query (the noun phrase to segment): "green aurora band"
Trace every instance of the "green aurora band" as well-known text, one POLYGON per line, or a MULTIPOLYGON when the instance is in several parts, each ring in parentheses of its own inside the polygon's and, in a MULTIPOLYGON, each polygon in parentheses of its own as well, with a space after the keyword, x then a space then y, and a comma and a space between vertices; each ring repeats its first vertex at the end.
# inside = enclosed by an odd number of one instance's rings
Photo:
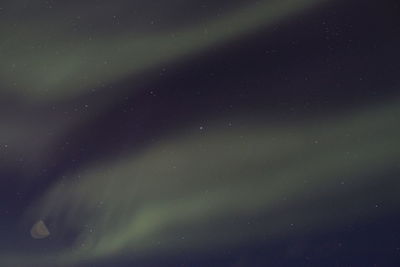
MULTIPOLYGON (((70 14, 60 14, 61 19, 52 17, 52 24, 35 17, 29 19, 25 18, 25 23, 19 25, 5 19, 0 25, 0 36, 7 36, 0 47, 0 77, 3 87, 25 96, 31 101, 52 101, 74 96, 88 92, 95 87, 101 87, 121 79, 136 77, 145 71, 157 68, 163 68, 163 64, 168 64, 231 40, 269 26, 273 26, 285 19, 329 0, 282 0, 278 1, 264 0, 234 10, 225 15, 172 29, 156 31, 148 31, 139 30, 133 32, 129 27, 124 31, 116 33, 94 33, 90 31, 74 32, 68 31, 65 22, 70 14)), ((87 11, 92 11, 92 7, 88 6, 87 11)), ((169 6, 166 1, 164 5, 169 6)))
MULTIPOLYGON (((31 222, 40 219, 48 222, 54 242, 69 235, 72 230, 76 233, 76 239, 70 248, 51 252, 18 252, 0 251, 0 266, 54 266, 54 260, 61 266, 69 266, 85 261, 98 261, 115 256, 139 258, 185 250, 204 251, 220 246, 233 246, 260 239, 276 240, 282 237, 337 227, 357 219, 384 214, 399 206, 398 181, 386 180, 380 174, 397 166, 400 155, 400 127, 396 120, 400 115, 400 99, 393 99, 392 103, 379 103, 366 108, 299 122, 269 120, 268 124, 245 116, 228 119, 234 127, 230 127, 224 118, 216 119, 202 131, 183 129, 181 133, 149 146, 146 150, 106 162, 99 162, 59 179, 37 202, 33 203, 21 220, 22 227, 29 228, 31 222), (367 197, 371 191, 387 204, 370 212, 377 202, 367 197), (390 185, 385 192, 375 192, 374 184, 383 181, 390 185), (236 221, 236 226, 226 222, 236 221), (336 204, 327 208, 329 202, 336 204)), ((94 87, 131 77, 136 77, 151 69, 162 68, 164 64, 178 61, 257 30, 272 27, 288 18, 328 1, 324 0, 293 0, 269 1, 265 0, 230 12, 220 17, 172 30, 147 33, 120 32, 115 34, 98 34, 88 41, 87 33, 73 34, 61 30, 65 25, 60 22, 49 25, 40 20, 11 28, 12 21, 0 24, 0 33, 8 38, 1 45, 0 77, 2 85, 22 99, 41 102, 67 99, 88 92, 94 87), (28 45, 39 41, 46 44, 33 48, 28 45)), ((77 123, 83 123, 85 119, 79 118, 77 123)))
MULTIPOLYGON (((234 128, 210 126, 205 134, 198 130, 168 139, 152 146, 139 154, 110 162, 105 162, 69 175, 50 188, 46 195, 31 207, 26 216, 27 221, 42 219, 50 221, 54 240, 61 238, 70 229, 78 229, 77 239, 70 249, 48 255, 34 255, 24 254, 24 261, 45 263, 54 261, 71 264, 85 260, 97 260, 117 255, 150 256, 156 253, 172 253, 178 250, 204 250, 222 246, 231 246, 251 240, 268 238, 272 240, 284 236, 336 227, 360 218, 380 215, 399 206, 400 202, 397 191, 399 181, 388 181, 378 175, 383 171, 393 169, 397 165, 400 128, 393 120, 400 115, 400 107, 398 99, 391 104, 376 105, 374 109, 362 110, 325 119, 313 119, 296 126, 292 123, 273 122, 267 127, 261 122, 237 119, 232 122, 243 126, 234 128), (376 202, 368 198, 370 191, 387 205, 371 212, 376 202), (374 183, 383 181, 391 185, 386 192, 374 192, 374 183), (264 214, 256 222, 248 221, 258 214, 264 214), (236 218, 237 228, 228 222, 236 218), (335 205, 327 208, 328 201, 334 201, 335 205)), ((13 255, 4 256, 0 259, 12 261, 13 255)))

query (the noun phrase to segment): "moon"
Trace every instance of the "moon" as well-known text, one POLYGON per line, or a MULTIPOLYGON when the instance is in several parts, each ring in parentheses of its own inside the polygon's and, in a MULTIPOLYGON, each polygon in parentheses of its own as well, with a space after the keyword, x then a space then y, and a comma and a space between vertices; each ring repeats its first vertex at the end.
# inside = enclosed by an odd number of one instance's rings
POLYGON ((47 227, 43 221, 41 220, 37 221, 32 227, 30 231, 31 236, 35 239, 43 239, 49 236, 50 234, 50 233, 47 227))

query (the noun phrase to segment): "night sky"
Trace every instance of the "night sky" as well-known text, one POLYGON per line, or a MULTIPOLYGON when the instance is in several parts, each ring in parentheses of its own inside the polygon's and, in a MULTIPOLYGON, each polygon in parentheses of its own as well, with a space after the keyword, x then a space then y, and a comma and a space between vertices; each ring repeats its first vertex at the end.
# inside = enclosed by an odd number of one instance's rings
POLYGON ((0 267, 89 267, 227 266, 237 267, 268 266, 361 266, 400 266, 400 2, 396 0, 153 0, 87 0, 1 0, 0 5, 0 267))

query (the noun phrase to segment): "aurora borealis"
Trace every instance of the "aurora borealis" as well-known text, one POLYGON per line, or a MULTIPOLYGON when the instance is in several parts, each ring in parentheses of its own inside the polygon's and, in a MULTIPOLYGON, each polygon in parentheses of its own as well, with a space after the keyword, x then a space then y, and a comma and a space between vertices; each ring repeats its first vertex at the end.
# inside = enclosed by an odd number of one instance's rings
POLYGON ((2 56, 2 79, 6 85, 14 90, 21 90, 33 98, 58 97, 74 95, 76 91, 82 93, 101 84, 136 76, 145 71, 190 55, 251 32, 258 28, 271 26, 291 15, 328 0, 287 0, 283 1, 255 1, 251 4, 233 4, 241 7, 231 8, 225 3, 225 8, 232 11, 221 14, 217 10, 209 10, 215 14, 206 19, 201 17, 196 21, 182 21, 181 24, 171 29, 151 25, 172 23, 179 9, 188 8, 194 9, 213 4, 179 1, 170 2, 155 1, 153 10, 143 2, 135 4, 128 1, 112 4, 105 1, 98 1, 97 5, 74 3, 67 4, 62 1, 52 3, 44 1, 10 1, 11 11, 20 11, 21 15, 33 11, 32 19, 15 24, 15 16, 5 16, 5 26, 13 27, 2 29, 7 37, 2 47, 6 51, 13 51, 2 56), (112 26, 106 33, 90 29, 101 23, 101 17, 112 11, 115 15, 107 14, 112 21, 110 25, 126 23, 116 31, 112 26), (147 25, 142 21, 137 22, 135 12, 148 11, 147 25), (127 6, 133 9, 129 15, 123 9, 127 6), (48 24, 48 20, 58 15, 62 16, 48 24), (162 10, 166 13, 164 18, 157 14, 162 10), (162 17, 157 22, 157 16, 162 17), (59 5, 59 9, 53 10, 59 5), (97 20, 92 18, 99 16, 97 20))
POLYGON ((78 267, 83 266, 377 266, 395 266, 400 260, 399 197, 400 151, 400 52, 399 4, 395 1, 364 1, 362 7, 356 0, 168 1, 10 1, 0 3, 0 175, 1 181, 0 266, 78 267), (36 222, 44 222, 50 233, 34 239, 29 232, 36 222))

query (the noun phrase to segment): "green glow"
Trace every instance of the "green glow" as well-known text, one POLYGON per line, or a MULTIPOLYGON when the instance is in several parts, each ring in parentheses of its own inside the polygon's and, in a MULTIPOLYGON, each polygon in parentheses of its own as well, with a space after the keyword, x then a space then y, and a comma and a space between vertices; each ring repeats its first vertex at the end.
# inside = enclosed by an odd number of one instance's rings
POLYGON ((327 0, 285 0, 277 1, 263 0, 256 4, 248 5, 218 18, 201 22, 187 27, 183 26, 174 30, 153 33, 133 32, 126 31, 116 34, 95 35, 94 39, 89 39, 90 32, 83 34, 70 33, 62 30, 65 25, 54 21, 49 25, 34 21, 18 26, 11 26, 6 23, 0 27, 0 35, 9 37, 2 43, 0 58, 0 78, 4 88, 8 88, 14 92, 18 91, 27 97, 37 100, 52 100, 75 95, 89 91, 95 87, 129 77, 136 77, 144 71, 161 67, 222 43, 252 32, 263 27, 272 26, 290 16, 327 0))
MULTIPOLYGON (((372 213, 368 208, 368 188, 358 188, 373 181, 374 174, 397 165, 400 128, 397 124, 389 123, 391 119, 400 116, 399 100, 390 105, 378 106, 374 109, 359 111, 347 117, 334 117, 324 121, 310 121, 295 127, 290 124, 272 122, 267 126, 255 121, 249 125, 240 120, 233 122, 244 126, 227 129, 210 125, 206 133, 197 131, 166 140, 151 147, 142 153, 111 162, 98 163, 93 167, 70 175, 68 182, 58 182, 30 211, 26 218, 38 218, 51 219, 57 230, 54 236, 62 236, 64 230, 76 228, 81 230, 75 247, 58 254, 48 256, 67 262, 88 259, 94 260, 117 254, 141 256, 184 249, 196 250, 230 245, 265 236, 273 239, 283 235, 291 235, 290 224, 294 223, 297 230, 305 232, 311 227, 315 231, 337 226, 360 217, 374 216, 383 210, 372 213), (246 219, 258 214, 266 214, 263 223, 246 228, 246 219), (228 222, 235 217, 243 231, 238 234, 237 229, 228 222), (334 207, 326 208, 325 198, 336 200, 334 207), (348 202, 349 192, 359 192, 364 193, 348 202), (343 192, 342 180, 346 183, 347 193, 343 192)), ((386 192, 379 197, 398 206, 400 202, 397 192, 386 192)), ((214 125, 222 125, 219 120, 214 125)))

